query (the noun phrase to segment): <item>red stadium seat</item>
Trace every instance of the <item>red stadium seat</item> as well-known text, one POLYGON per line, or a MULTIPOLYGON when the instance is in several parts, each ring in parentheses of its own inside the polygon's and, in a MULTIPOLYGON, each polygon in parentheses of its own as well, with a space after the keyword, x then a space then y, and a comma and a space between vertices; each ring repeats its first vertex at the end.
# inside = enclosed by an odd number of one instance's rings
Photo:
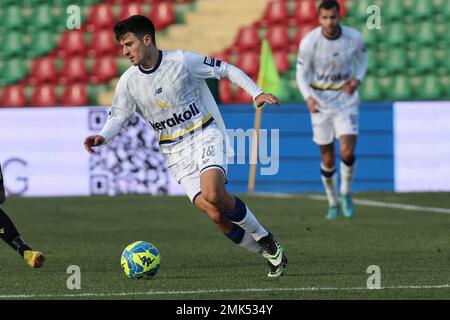
POLYGON ((281 25, 273 25, 275 26, 270 26, 267 30, 266 37, 270 44, 272 50, 288 50, 289 48, 289 39, 288 32, 286 27, 281 25))
POLYGON ((52 84, 41 84, 43 85, 35 86, 33 94, 30 103, 30 105, 35 106, 45 107, 46 106, 53 106, 57 105, 57 99, 56 95, 55 88, 52 84))
POLYGON ((119 20, 123 20, 131 16, 136 15, 142 15, 143 13, 141 6, 139 3, 131 2, 133 3, 123 4, 122 3, 121 10, 119 16, 119 20))
POLYGON ((299 48, 300 41, 304 38, 305 35, 317 27, 317 25, 315 24, 305 24, 300 26, 299 26, 295 35, 290 45, 290 52, 297 52, 299 48))
POLYGON ((145 0, 106 0, 103 2, 105 2, 111 5, 117 4, 124 5, 132 3, 139 3, 148 2, 148 0, 147 1, 145 0))
POLYGON ((65 84, 77 82, 87 82, 88 76, 85 64, 85 60, 83 57, 75 56, 76 57, 71 57, 64 60, 60 73, 59 84, 65 84))
POLYGON ((212 54, 211 56, 221 61, 228 62, 229 62, 230 56, 230 52, 226 50, 225 50, 221 52, 216 54, 212 54))
POLYGON ((239 87, 234 98, 234 102, 237 103, 246 103, 244 104, 251 103, 249 104, 253 103, 253 99, 246 91, 239 87))
POLYGON ((28 83, 32 85, 47 83, 55 83, 58 77, 58 73, 56 68, 54 59, 51 57, 41 57, 43 58, 38 58, 34 60, 28 80, 28 83))
POLYGON ((288 71, 289 69, 290 63, 289 65, 288 52, 285 50, 277 50, 273 52, 273 54, 274 60, 277 67, 278 72, 281 73, 288 71))
POLYGON ((297 1, 292 15, 292 19, 290 20, 290 24, 296 26, 300 26, 306 23, 318 24, 318 15, 316 5, 314 0, 301 0, 297 1))
POLYGON ((119 49, 119 47, 116 42, 112 31, 104 29, 94 33, 90 43, 88 52, 89 56, 101 56, 107 54, 116 54, 119 49))
POLYGON ((219 82, 219 90, 220 102, 224 104, 232 103, 233 101, 233 93, 231 87, 231 83, 226 79, 221 79, 219 82))
POLYGON ((241 52, 236 63, 236 66, 242 70, 250 77, 254 79, 256 79, 259 69, 259 54, 255 52, 251 51, 246 51, 248 52, 241 52))
POLYGON ((287 6, 286 1, 282 0, 272 0, 267 7, 264 14, 263 18, 261 19, 260 26, 263 27, 269 27, 275 25, 287 25, 288 21, 288 10, 287 6))
POLYGON ((175 22, 175 13, 173 8, 173 4, 169 2, 161 2, 163 3, 158 3, 152 6, 151 11, 149 17, 153 22, 157 30, 160 30, 165 28, 171 24, 175 22))
POLYGON ((61 101, 62 105, 76 106, 80 106, 87 105, 88 103, 88 97, 86 88, 84 83, 76 83, 65 86, 62 96, 61 101))
POLYGON ((110 5, 106 3, 100 3, 92 6, 87 19, 86 28, 89 32, 93 32, 102 29, 106 29, 111 30, 115 22, 113 15, 112 9, 110 5))
POLYGON ((339 4, 340 9, 339 13, 341 17, 345 17, 347 13, 347 9, 346 7, 345 0, 337 0, 337 1, 339 4))
POLYGON ((78 55, 86 55, 86 47, 84 41, 83 31, 79 30, 71 30, 63 33, 60 40, 59 45, 56 51, 59 57, 68 57, 78 55))
POLYGON ((240 29, 237 35, 235 40, 234 47, 235 51, 241 52, 246 51, 252 51, 256 52, 260 50, 261 42, 259 38, 258 28, 254 25, 252 26, 244 27, 240 29))
POLYGON ((118 71, 116 62, 115 57, 111 55, 101 57, 97 57, 94 62, 94 64, 90 78, 90 83, 103 83, 108 81, 114 77, 118 75, 118 71))
POLYGON ((0 105, 3 107, 22 107, 26 105, 26 100, 23 86, 18 84, 12 84, 14 85, 5 86, 2 91, 2 93, 0 105))

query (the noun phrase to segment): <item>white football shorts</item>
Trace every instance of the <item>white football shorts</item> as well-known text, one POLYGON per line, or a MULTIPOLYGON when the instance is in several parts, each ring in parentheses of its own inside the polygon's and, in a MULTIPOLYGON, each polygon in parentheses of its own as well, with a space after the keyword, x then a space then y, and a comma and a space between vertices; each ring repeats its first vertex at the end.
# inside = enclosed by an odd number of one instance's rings
POLYGON ((168 167, 176 181, 181 185, 192 202, 194 202, 196 196, 200 194, 201 190, 200 185, 200 175, 207 170, 217 169, 222 171, 226 181, 227 168, 226 145, 226 140, 222 132, 214 122, 200 132, 196 133, 192 140, 189 141, 184 148, 177 152, 165 154, 168 167))
POLYGON ((358 135, 359 129, 359 112, 358 105, 353 105, 351 106, 334 110, 328 110, 324 112, 311 113, 311 117, 313 134, 313 141, 319 145, 327 145, 333 143, 334 139, 338 139, 344 135, 358 135))

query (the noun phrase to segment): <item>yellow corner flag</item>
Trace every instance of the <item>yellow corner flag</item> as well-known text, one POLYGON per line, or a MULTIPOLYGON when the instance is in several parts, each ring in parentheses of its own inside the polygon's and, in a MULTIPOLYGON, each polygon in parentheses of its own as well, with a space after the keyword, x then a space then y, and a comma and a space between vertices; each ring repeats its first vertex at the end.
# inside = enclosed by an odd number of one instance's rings
MULTIPOLYGON (((276 96, 279 95, 281 88, 281 81, 276 66, 270 46, 267 40, 263 38, 261 47, 259 71, 257 83, 265 93, 271 93, 276 96)), ((261 126, 262 114, 262 107, 256 109, 255 114, 253 139, 251 148, 250 163, 250 168, 248 186, 248 192, 254 192, 256 177, 256 166, 258 159, 259 131, 261 126)))
POLYGON ((281 82, 280 78, 273 56, 272 51, 268 42, 267 39, 263 39, 261 46, 260 61, 258 77, 257 83, 261 87, 263 91, 267 93, 271 93, 277 96, 280 94, 281 82))

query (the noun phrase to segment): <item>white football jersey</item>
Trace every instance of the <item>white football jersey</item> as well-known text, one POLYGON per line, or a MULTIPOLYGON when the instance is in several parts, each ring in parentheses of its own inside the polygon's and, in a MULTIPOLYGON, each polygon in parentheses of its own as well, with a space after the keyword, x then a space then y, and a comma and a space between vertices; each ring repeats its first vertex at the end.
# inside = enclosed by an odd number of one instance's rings
POLYGON ((163 153, 174 153, 187 145, 193 134, 215 122, 222 131, 226 137, 225 127, 216 103, 205 81, 208 78, 218 78, 227 77, 233 82, 241 86, 254 98, 263 91, 240 70, 231 65, 216 59, 185 51, 177 50, 173 51, 160 51, 160 59, 152 70, 146 70, 139 66, 132 66, 122 75, 118 83, 108 119, 100 133, 108 141, 117 134, 128 119, 136 112, 145 119, 154 130, 163 153))
POLYGON ((346 94, 342 89, 345 83, 354 78, 358 79, 362 82, 367 70, 367 56, 366 51, 362 37, 359 31, 345 26, 341 26, 340 33, 336 38, 332 39, 325 37, 322 32, 322 27, 319 26, 307 34, 300 43, 298 57, 296 79, 301 92, 304 98, 311 96, 317 101, 320 110, 335 109, 359 103, 359 97, 357 91, 351 95, 346 94))

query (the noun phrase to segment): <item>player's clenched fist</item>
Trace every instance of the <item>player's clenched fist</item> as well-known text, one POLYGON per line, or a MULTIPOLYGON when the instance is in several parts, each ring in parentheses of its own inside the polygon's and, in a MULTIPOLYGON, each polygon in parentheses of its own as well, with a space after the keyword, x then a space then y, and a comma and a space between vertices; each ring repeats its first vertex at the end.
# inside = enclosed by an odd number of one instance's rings
POLYGON ((94 136, 89 136, 85 138, 84 142, 84 146, 87 151, 91 154, 95 153, 94 152, 94 151, 92 148, 92 147, 99 146, 105 141, 105 138, 103 136, 99 135, 92 135, 94 136))

